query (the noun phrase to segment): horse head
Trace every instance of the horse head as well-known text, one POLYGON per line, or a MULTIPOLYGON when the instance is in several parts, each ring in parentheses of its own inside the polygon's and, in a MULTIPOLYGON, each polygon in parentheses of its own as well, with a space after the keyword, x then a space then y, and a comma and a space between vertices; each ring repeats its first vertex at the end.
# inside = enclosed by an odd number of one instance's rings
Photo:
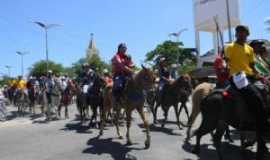
POLYGON ((154 87, 156 77, 154 73, 151 69, 147 68, 146 67, 142 65, 142 71, 141 69, 135 77, 135 78, 138 82, 138 84, 142 86, 144 89, 148 90, 154 87))
POLYGON ((177 88, 180 88, 190 92, 190 94, 192 90, 191 77, 187 74, 183 74, 185 75, 181 75, 174 83, 177 88))

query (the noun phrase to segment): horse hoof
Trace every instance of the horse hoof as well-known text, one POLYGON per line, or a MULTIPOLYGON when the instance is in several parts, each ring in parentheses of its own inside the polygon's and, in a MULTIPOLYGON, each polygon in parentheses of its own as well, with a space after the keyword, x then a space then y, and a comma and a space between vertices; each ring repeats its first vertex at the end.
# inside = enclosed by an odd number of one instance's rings
POLYGON ((150 147, 150 142, 151 141, 147 140, 145 142, 145 149, 149 149, 150 147))
POLYGON ((103 132, 101 131, 100 130, 99 136, 103 136, 103 132))
POLYGON ((196 147, 195 147, 190 151, 195 154, 200 154, 200 149, 199 149, 196 147))
POLYGON ((129 146, 133 145, 134 144, 130 141, 127 141, 126 145, 129 146))

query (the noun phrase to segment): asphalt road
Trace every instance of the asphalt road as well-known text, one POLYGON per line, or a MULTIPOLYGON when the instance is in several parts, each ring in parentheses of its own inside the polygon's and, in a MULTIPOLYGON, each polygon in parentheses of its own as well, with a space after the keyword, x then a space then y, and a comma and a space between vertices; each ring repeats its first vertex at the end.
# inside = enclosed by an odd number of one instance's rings
MULTIPOLYGON (((0 122, 0 160, 123 160, 127 159, 148 160, 214 160, 218 159, 210 138, 207 134, 202 140, 202 144, 201 155, 190 154, 191 146, 192 145, 184 145, 185 134, 186 130, 179 130, 174 121, 174 116, 173 109, 171 109, 168 124, 162 129, 159 124, 155 125, 151 125, 151 147, 147 150, 144 149, 145 134, 142 127, 142 122, 136 112, 133 113, 133 119, 131 133, 132 140, 135 144, 131 146, 126 146, 126 139, 117 139, 115 127, 107 126, 103 136, 98 139, 99 130, 87 127, 87 125, 81 125, 75 117, 77 113, 74 104, 70 109, 71 118, 67 120, 61 120, 49 122, 44 121, 45 118, 41 116, 27 116, 23 118, 16 117, 14 107, 8 106, 10 116, 8 122, 0 122)), ((236 160, 241 159, 239 147, 239 137, 236 132, 232 136, 235 140, 234 144, 230 144, 224 141, 223 148, 224 160, 236 160)), ((244 159, 253 159, 254 153, 248 150, 246 154, 248 158, 244 159)), ((149 121, 152 122, 152 115, 146 112, 149 121)), ((125 125, 121 127, 123 136, 126 130, 125 125)), ((183 113, 181 116, 182 121, 185 122, 185 116, 183 113)), ((160 110, 160 119, 162 119, 161 112, 160 110)), ((191 144, 195 142, 193 138, 191 144)), ((196 124, 198 126, 199 120, 196 124)))

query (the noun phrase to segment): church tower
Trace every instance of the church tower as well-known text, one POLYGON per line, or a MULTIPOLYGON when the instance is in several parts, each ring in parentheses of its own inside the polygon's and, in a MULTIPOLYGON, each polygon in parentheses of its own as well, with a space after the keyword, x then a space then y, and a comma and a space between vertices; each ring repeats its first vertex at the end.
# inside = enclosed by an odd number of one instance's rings
POLYGON ((93 55, 99 55, 99 51, 96 47, 96 45, 94 39, 94 35, 95 34, 91 33, 91 38, 88 48, 86 52, 86 56, 87 60, 90 60, 91 59, 93 55))

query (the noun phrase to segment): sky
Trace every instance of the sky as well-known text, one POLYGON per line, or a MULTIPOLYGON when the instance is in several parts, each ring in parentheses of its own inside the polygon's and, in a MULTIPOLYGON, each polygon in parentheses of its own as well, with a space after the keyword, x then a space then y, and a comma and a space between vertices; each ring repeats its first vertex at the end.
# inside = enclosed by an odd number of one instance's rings
MULTIPOLYGON (((31 22, 36 21, 43 21, 47 23, 56 23, 62 26, 50 29, 48 34, 49 44, 49 58, 52 60, 65 66, 70 66, 79 59, 86 56, 86 52, 90 39, 90 34, 94 33, 96 45, 99 50, 102 59, 109 61, 117 49, 117 45, 121 42, 125 42, 128 47, 128 53, 131 54, 136 64, 140 64, 145 58, 145 54, 153 49, 162 42, 169 39, 168 34, 179 30, 183 28, 189 29, 181 35, 180 40, 184 42, 185 47, 195 47, 193 11, 192 0, 0 0, 0 74, 7 73, 6 65, 12 66, 11 73, 14 76, 21 73, 21 63, 20 58, 15 51, 28 52, 24 59, 25 72, 37 61, 45 59, 45 35, 42 29, 31 22)), ((240 0, 240 13, 241 23, 249 26, 251 31, 251 38, 259 38, 270 39, 270 33, 266 31, 264 21, 269 16, 270 4, 270 0, 240 0)), ((213 47, 212 36, 206 33, 201 33, 201 43, 202 51, 205 52, 213 47)))

